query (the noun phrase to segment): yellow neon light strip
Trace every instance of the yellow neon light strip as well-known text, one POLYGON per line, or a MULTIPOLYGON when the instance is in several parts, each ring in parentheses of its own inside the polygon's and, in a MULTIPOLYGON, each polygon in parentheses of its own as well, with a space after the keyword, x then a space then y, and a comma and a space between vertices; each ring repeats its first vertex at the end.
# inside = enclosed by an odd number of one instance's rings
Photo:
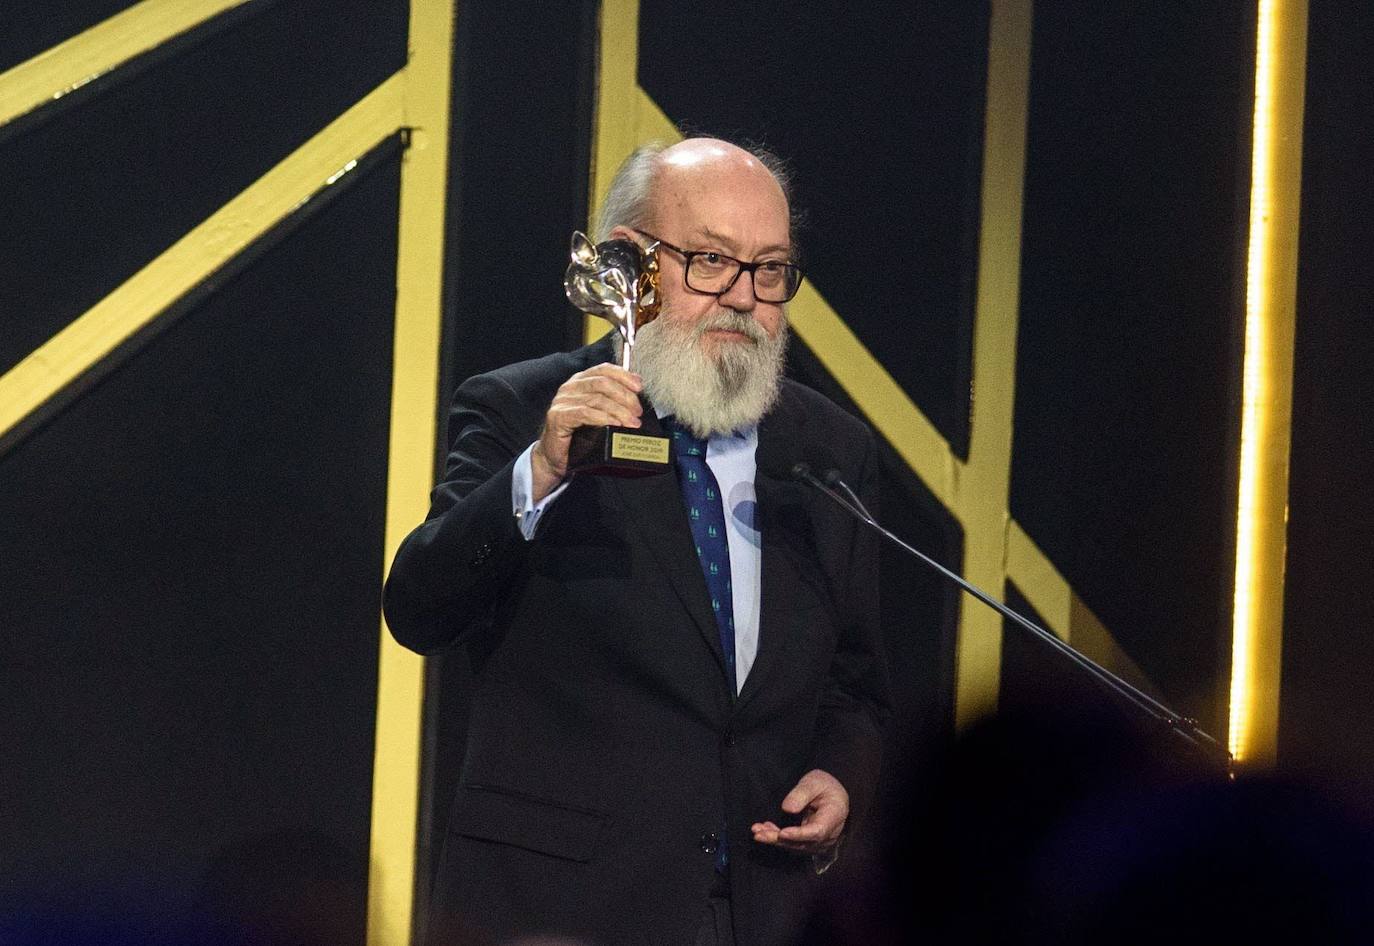
MULTIPOLYGON (((425 517, 434 467, 442 309, 451 70, 455 5, 451 0, 411 0, 409 42, 410 60, 403 73, 405 122, 413 131, 402 169, 384 565, 388 569, 405 534, 425 517)), ((381 625, 368 894, 367 943, 371 946, 403 946, 411 941, 420 776, 424 658, 397 645, 381 625)))
MULTIPOLYGON (((955 508, 965 528, 964 577, 997 595, 1005 582, 1021 249, 1021 228, 1030 60, 1031 0, 993 0, 990 17, 976 307, 974 331, 972 412, 969 457, 958 478, 955 508)), ((956 655, 955 708, 956 726, 964 726, 995 710, 1000 686, 1002 619, 997 613, 964 598, 961 609, 956 655)))
POLYGON ((250 0, 145 0, 0 75, 0 127, 72 92, 110 72, 134 58, 250 0))
POLYGON ((1306 44, 1306 0, 1259 0, 1241 436, 1228 748, 1239 762, 1270 764, 1276 756, 1291 413, 1292 366, 1296 309, 1297 247, 1306 44))
POLYGON ((401 78, 390 78, 292 154, 0 378, 0 437, 144 327, 281 221, 335 181, 360 157, 398 129, 401 115, 401 78))

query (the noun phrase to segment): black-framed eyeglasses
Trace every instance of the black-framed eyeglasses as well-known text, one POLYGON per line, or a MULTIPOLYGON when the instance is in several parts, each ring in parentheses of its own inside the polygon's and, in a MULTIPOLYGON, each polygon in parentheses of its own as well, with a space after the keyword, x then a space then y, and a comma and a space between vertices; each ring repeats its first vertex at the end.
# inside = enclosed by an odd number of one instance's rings
POLYGON ((743 272, 750 273, 755 300, 766 303, 784 303, 790 301, 798 291, 804 275, 799 266, 786 260, 763 260, 755 262, 746 262, 715 251, 691 251, 680 248, 647 231, 636 230, 684 258, 684 281, 687 289, 704 294, 721 295, 730 290, 743 272))

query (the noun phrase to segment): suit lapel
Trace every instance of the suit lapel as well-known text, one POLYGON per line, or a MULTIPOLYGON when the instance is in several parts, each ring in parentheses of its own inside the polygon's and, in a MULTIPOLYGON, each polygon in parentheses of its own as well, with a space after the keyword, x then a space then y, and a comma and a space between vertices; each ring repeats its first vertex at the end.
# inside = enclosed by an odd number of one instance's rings
POLYGON ((717 625, 709 604, 710 598, 691 534, 676 476, 669 473, 636 479, 605 478, 610 491, 619 498, 630 518, 627 527, 651 550, 715 658, 724 681, 726 669, 717 625))
MULTIPOLYGON (((714 615, 710 609, 710 598, 696 553, 680 490, 674 472, 665 474, 625 479, 609 476, 602 478, 610 494, 617 498, 629 515, 628 529, 651 550, 715 657, 723 676, 726 671, 714 615)), ((608 333, 602 340, 589 348, 592 353, 591 364, 613 360, 612 333, 608 333)))

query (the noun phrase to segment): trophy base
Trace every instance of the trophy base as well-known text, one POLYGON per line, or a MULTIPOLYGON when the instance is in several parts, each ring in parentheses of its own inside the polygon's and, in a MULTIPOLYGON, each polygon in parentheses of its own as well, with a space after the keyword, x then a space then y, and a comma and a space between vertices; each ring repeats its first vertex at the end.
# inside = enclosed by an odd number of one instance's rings
POLYGON ((569 472, 630 478, 649 476, 667 472, 672 468, 670 438, 664 435, 652 410, 645 410, 641 428, 628 428, 616 426, 582 427, 574 431, 569 449, 569 472))

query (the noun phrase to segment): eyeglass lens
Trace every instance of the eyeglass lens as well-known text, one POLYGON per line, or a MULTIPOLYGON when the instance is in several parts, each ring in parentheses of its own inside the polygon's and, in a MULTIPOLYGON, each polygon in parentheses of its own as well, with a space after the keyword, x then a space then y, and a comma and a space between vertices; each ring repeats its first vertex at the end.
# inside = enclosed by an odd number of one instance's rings
MULTIPOLYGON (((726 291, 740 273, 741 262, 717 253, 702 253, 693 256, 688 269, 689 287, 703 292, 718 293, 726 291)), ((756 297, 763 302, 787 302, 795 292, 801 277, 798 268, 785 262, 768 261, 753 267, 753 286, 756 297)))

